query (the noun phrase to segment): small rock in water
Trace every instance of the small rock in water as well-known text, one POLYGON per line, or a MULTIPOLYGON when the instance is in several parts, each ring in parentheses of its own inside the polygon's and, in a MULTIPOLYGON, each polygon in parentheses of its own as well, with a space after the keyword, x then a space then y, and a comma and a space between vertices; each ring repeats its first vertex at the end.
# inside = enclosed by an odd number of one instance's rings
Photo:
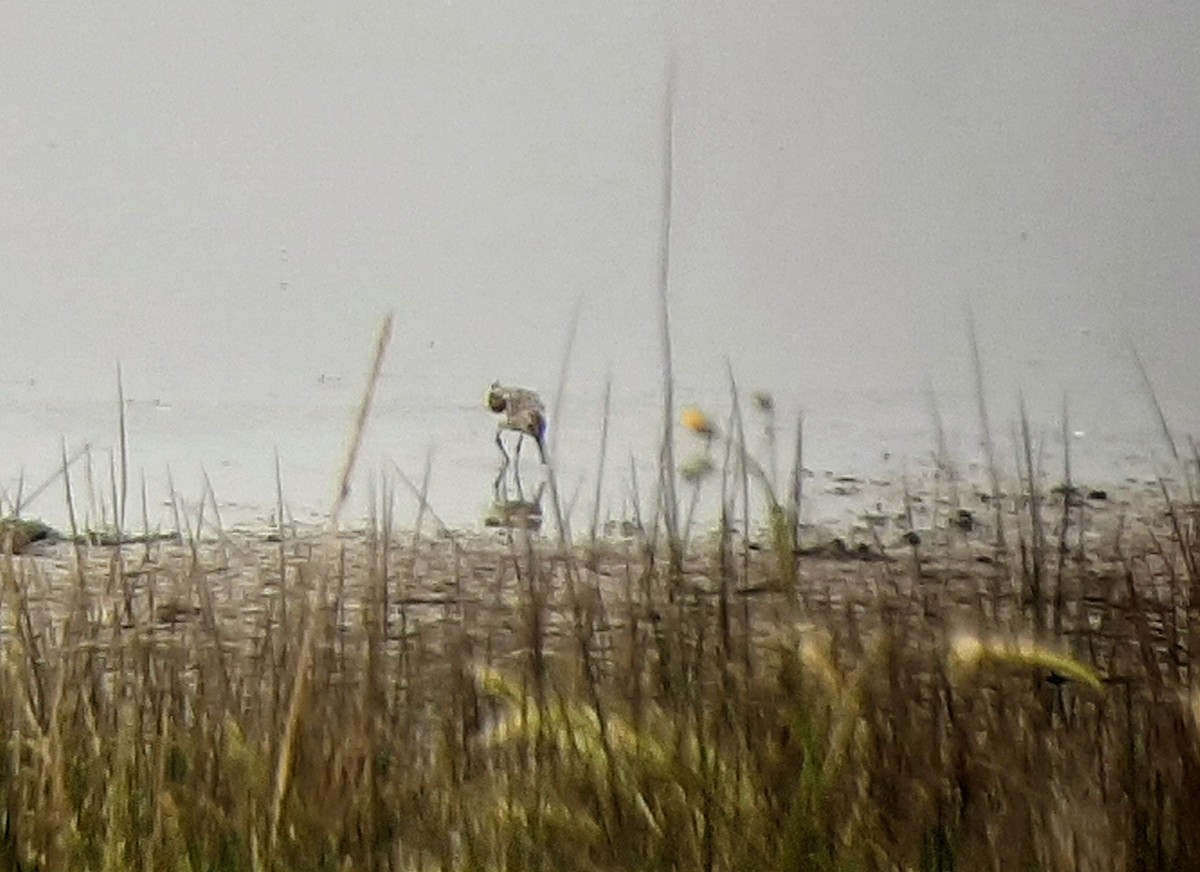
POLYGON ((967 509, 960 508, 950 519, 950 524, 959 529, 965 531, 970 531, 975 528, 976 522, 973 513, 967 509))
POLYGON ((155 618, 158 623, 175 624, 184 622, 199 615, 202 611, 199 607, 188 603, 176 601, 168 601, 158 605, 155 614, 155 618))

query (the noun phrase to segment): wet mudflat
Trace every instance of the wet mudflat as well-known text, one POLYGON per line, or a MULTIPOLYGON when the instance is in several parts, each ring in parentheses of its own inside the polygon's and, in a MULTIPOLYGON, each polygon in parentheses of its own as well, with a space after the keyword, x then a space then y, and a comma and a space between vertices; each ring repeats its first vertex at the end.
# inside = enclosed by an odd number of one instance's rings
MULTIPOLYGON (((373 590, 387 596, 389 627, 403 612, 419 625, 499 617, 518 609, 534 574, 547 597, 546 608, 566 621, 571 586, 591 592, 615 617, 620 605, 637 601, 643 591, 638 582, 665 562, 664 545, 631 521, 607 523, 594 541, 564 546, 546 519, 541 530, 500 528, 500 513, 490 529, 469 531, 349 529, 332 534, 320 527, 256 528, 134 536, 123 546, 52 539, 28 544, 12 564, 25 600, 60 616, 81 589, 98 608, 119 595, 120 625, 145 630, 211 609, 228 638, 254 640, 272 620, 272 610, 315 592, 317 576, 325 578, 325 593, 337 597, 348 628, 373 590)), ((990 507, 987 493, 978 489, 952 505, 947 497, 913 495, 908 514, 865 511, 850 529, 803 528, 794 583, 779 580, 780 565, 764 531, 691 532, 679 568, 679 595, 706 600, 723 594, 748 603, 750 612, 838 619, 838 615, 888 613, 965 629, 1023 630, 1035 628, 1022 578, 1032 559, 1031 531, 1021 513, 990 507)), ((1066 507, 1062 492, 1047 496, 1043 511, 1058 530, 1066 519, 1067 539, 1050 530, 1039 544, 1048 563, 1043 583, 1043 624, 1073 636, 1097 629, 1096 609, 1118 606, 1128 598, 1127 571, 1131 562, 1139 566, 1134 589, 1143 607, 1165 600, 1180 583, 1179 568, 1165 564, 1164 542, 1173 532, 1159 485, 1144 481, 1113 491, 1075 492, 1066 507)))

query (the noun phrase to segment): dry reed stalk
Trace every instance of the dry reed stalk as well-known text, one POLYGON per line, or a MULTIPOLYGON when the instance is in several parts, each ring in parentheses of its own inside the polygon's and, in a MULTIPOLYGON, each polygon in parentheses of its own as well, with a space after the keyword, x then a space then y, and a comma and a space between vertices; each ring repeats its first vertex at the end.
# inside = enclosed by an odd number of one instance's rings
MULTIPOLYGON (((727 377, 731 393, 730 431, 736 444, 737 457, 736 472, 740 486, 739 491, 742 503, 741 532, 742 577, 747 578, 749 574, 750 546, 750 530, 752 514, 750 495, 750 479, 749 456, 746 444, 743 419, 740 409, 739 396, 732 368, 727 362, 727 377)), ((731 502, 735 505, 736 497, 731 502)))
MULTIPOLYGON (((417 515, 413 531, 413 540, 414 558, 420 543, 423 527, 424 517, 428 508, 428 495, 432 474, 432 449, 426 449, 420 489, 415 491, 418 501, 417 515)), ((410 490, 414 490, 408 482, 405 476, 404 481, 410 490)))
MULTIPOLYGON (((67 794, 68 774, 67 748, 63 735, 63 725, 60 715, 77 644, 76 624, 83 615, 86 592, 85 561, 75 515, 65 438, 61 445, 62 474, 74 549, 73 575, 74 580, 63 625, 62 638, 52 685, 47 696, 44 729, 45 764, 41 789, 45 790, 52 818, 61 822, 74 821, 67 794)), ((66 860, 67 839, 74 831, 73 823, 69 829, 62 829, 53 836, 46 848, 48 865, 60 869, 66 860)))
MULTIPOLYGON (((940 485, 943 479, 949 484, 949 506, 954 510, 962 507, 958 488, 959 482, 959 475, 947 442, 944 423, 937 397, 932 384, 926 380, 924 392, 927 406, 935 437, 935 465, 939 475, 936 484, 940 485)), ((933 526, 937 527, 936 504, 935 500, 933 526)))
POLYGON ((673 54, 668 63, 662 111, 662 165, 660 213, 660 229, 658 241, 658 311, 663 389, 663 414, 659 485, 662 495, 663 520, 665 524, 672 572, 681 572, 682 556, 679 552, 678 506, 675 482, 674 428, 675 424, 674 382, 668 299, 670 286, 670 268, 675 137, 674 124, 675 111, 674 98, 676 67, 673 54))
MULTIPOLYGON (((122 524, 118 521, 114 511, 114 527, 112 533, 113 538, 118 547, 111 549, 109 556, 109 570, 107 574, 105 591, 106 595, 111 593, 119 578, 123 577, 123 552, 119 546, 124 537, 122 524)), ((115 507, 119 501, 117 481, 116 463, 114 458, 110 451, 108 467, 111 498, 115 507)), ((106 531, 99 531, 102 537, 106 531)))
MULTIPOLYGON (((556 461, 558 454, 558 432, 562 427, 556 426, 551 433, 549 456, 546 459, 546 482, 549 492, 551 506, 557 527, 560 546, 565 551, 569 549, 571 540, 568 514, 564 512, 559 493, 556 469, 556 461)), ((571 357, 577 333, 582 301, 580 297, 575 305, 560 361, 559 374, 552 411, 556 421, 561 417, 571 357)), ((526 532, 526 541, 530 539, 526 532)))
POLYGON ((118 362, 116 374, 119 411, 118 417, 119 437, 118 441, 120 464, 119 492, 114 500, 114 516, 119 538, 121 531, 125 529, 126 509, 128 489, 128 430, 126 414, 126 405, 121 366, 118 362))
POLYGON ((43 493, 79 461, 87 456, 91 448, 91 443, 85 442, 71 454, 65 464, 60 464, 55 471, 27 495, 23 495, 24 483, 24 475, 22 474, 19 484, 19 488, 12 509, 12 515, 19 518, 22 513, 38 497, 43 493))
POLYGON ((98 530, 104 530, 108 525, 106 509, 106 505, 102 497, 98 497, 98 491, 93 454, 89 450, 86 455, 83 469, 84 475, 84 492, 86 499, 82 528, 85 534, 98 530))
POLYGON ((1165 415, 1141 356, 1131 338, 1127 336, 1127 342, 1142 384, 1156 417, 1163 440, 1170 452, 1172 459, 1178 464, 1180 457, 1176 442, 1172 434, 1165 415))
MULTIPOLYGON (((1166 479, 1160 471, 1156 476, 1160 490, 1166 502, 1168 517, 1171 523, 1176 551, 1183 562, 1188 580, 1187 607, 1189 666, 1190 682, 1195 686, 1200 670, 1200 609, 1200 555, 1195 537, 1199 503, 1193 475, 1183 461, 1146 367, 1132 339, 1127 337, 1128 345, 1146 395, 1155 414, 1162 438, 1169 451, 1175 467, 1182 470, 1187 494, 1188 512, 1186 516, 1181 512, 1169 492, 1166 479)), ((1196 470, 1200 474, 1200 456, 1195 441, 1190 441, 1192 452, 1195 457, 1196 470)))
POLYGON ((600 510, 607 452, 610 418, 612 382, 610 373, 606 378, 602 402, 601 419, 595 486, 593 494, 593 503, 591 519, 589 527, 589 542, 593 550, 596 545, 599 526, 600 510))
MULTIPOLYGON (((733 609, 731 597, 738 584, 737 572, 733 552, 733 526, 732 519, 736 510, 736 496, 731 496, 729 492, 731 462, 733 447, 733 440, 725 440, 721 468, 719 501, 720 509, 717 546, 718 608, 719 636, 726 665, 734 660, 732 620, 733 609)), ((732 410, 726 428, 731 432, 735 426, 732 410)), ((724 669, 725 675, 729 675, 729 669, 724 669)))
MULTIPOLYGON (((210 524, 212 531, 216 536, 221 548, 222 565, 227 567, 229 563, 230 549, 230 543, 226 535, 220 512, 219 503, 207 471, 203 466, 201 470, 202 478, 202 504, 205 500, 211 508, 212 518, 210 524)), ((199 524, 196 531, 200 532, 199 524)))
MULTIPOLYGON (((313 648, 316 613, 326 605, 328 574, 322 571, 318 580, 316 602, 306 598, 302 634, 297 652, 286 714, 275 763, 266 844, 266 865, 270 870, 275 860, 284 799, 290 783, 297 726, 302 703, 306 690, 306 681, 313 648)), ((393 317, 390 313, 382 323, 376 341, 367 380, 338 482, 326 534, 332 543, 338 531, 341 515, 350 493, 350 484, 386 352, 392 335, 393 317)))
POLYGON ((1019 398, 1022 456, 1024 466, 1031 541, 1029 559, 1023 561, 1024 577, 1026 584, 1025 593, 1034 611, 1034 626, 1039 632, 1045 629, 1044 590, 1045 531, 1043 525, 1041 511, 1042 496, 1038 484, 1040 464, 1035 465, 1032 437, 1023 395, 1019 398))
POLYGON ((144 472, 139 470, 139 481, 140 505, 142 518, 143 540, 143 564, 148 563, 151 555, 151 547, 152 536, 149 525, 148 496, 144 472))
POLYGON ((1064 588, 1066 581, 1066 563, 1069 552, 1069 540, 1071 521, 1071 510, 1074 499, 1074 485, 1072 480, 1070 436, 1067 401, 1065 394, 1063 398, 1061 436, 1063 444, 1063 509, 1058 532, 1056 574, 1053 604, 1053 628, 1055 636, 1060 636, 1063 629, 1063 613, 1065 606, 1064 588))
MULTIPOLYGON (((983 369, 973 313, 968 309, 967 316, 969 343, 972 355, 975 389, 983 445, 989 478, 990 492, 996 536, 996 545, 997 555, 1003 552, 1006 546, 1003 514, 1000 499, 1001 494, 999 470, 996 459, 996 454, 989 417, 985 390, 983 369)), ((992 593, 998 597, 998 589, 992 593)))
POLYGON ((644 543, 646 537, 645 522, 641 509, 641 497, 639 492, 636 460, 631 451, 629 458, 629 478, 630 507, 633 513, 633 524, 639 538, 644 543))
POLYGON ((791 479, 791 485, 789 489, 789 511, 792 523, 792 542, 797 549, 800 545, 801 516, 803 505, 803 480, 804 414, 802 410, 797 416, 791 479))
MULTIPOLYGON (((439 535, 449 540, 457 550, 461 545, 458 534, 450 528, 435 510, 428 499, 428 492, 430 480, 430 468, 428 454, 421 486, 416 485, 413 481, 394 461, 390 462, 391 469, 397 476, 417 502, 419 507, 419 517, 423 518, 426 513, 434 522, 438 530, 439 535)), ((414 540, 414 549, 418 540, 414 540)))
POLYGON ((3 559, 3 583, 5 599, 13 618, 13 636, 21 654, 20 661, 26 668, 21 684, 23 704, 31 716, 31 722, 43 740, 48 728, 49 707, 46 669, 48 661, 39 650, 37 633, 34 628, 27 589, 24 578, 18 579, 17 567, 12 554, 11 543, 6 543, 3 559))

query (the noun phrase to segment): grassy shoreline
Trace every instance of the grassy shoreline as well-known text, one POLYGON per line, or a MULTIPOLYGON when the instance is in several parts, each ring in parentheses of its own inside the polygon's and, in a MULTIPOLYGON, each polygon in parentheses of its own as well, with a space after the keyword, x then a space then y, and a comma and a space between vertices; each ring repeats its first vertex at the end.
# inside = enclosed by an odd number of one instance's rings
POLYGON ((1200 791, 1200 698, 1191 687, 1196 619, 1187 594, 1188 555, 1197 554, 1194 513, 1144 494, 1137 517, 1113 500, 1093 505, 1048 494, 1041 508, 1042 617, 1031 613, 1032 521, 1028 497, 1003 499, 1010 544, 999 549, 990 522, 963 529, 947 505, 916 543, 891 534, 862 551, 809 540, 790 561, 781 561, 770 536, 744 538, 731 528, 693 537, 677 559, 654 537, 609 538, 573 547, 523 532, 418 536, 394 528, 386 505, 367 529, 298 536, 240 532, 112 548, 65 541, 4 562, 0 644, 0 729, 6 740, 0 790, 7 826, 0 841, 0 866, 25 869, 1051 869, 1189 868, 1200 856, 1194 823, 1200 791), (1073 514, 1064 553, 1057 546, 1063 509, 1073 514))

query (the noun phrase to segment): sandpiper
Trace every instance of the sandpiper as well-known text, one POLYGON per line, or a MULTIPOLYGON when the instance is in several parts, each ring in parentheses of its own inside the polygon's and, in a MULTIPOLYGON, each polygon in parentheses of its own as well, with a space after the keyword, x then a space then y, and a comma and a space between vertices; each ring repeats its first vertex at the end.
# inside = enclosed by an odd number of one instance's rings
POLYGON ((519 461, 521 446, 526 435, 532 436, 537 443, 542 464, 546 463, 544 436, 546 427, 545 408, 539 396, 534 390, 517 387, 503 386, 497 381, 492 384, 487 395, 487 404, 492 412, 503 415, 496 432, 496 443, 503 456, 503 468, 509 464, 510 457, 503 443, 502 434, 505 430, 518 432, 518 439, 512 460, 519 461))

